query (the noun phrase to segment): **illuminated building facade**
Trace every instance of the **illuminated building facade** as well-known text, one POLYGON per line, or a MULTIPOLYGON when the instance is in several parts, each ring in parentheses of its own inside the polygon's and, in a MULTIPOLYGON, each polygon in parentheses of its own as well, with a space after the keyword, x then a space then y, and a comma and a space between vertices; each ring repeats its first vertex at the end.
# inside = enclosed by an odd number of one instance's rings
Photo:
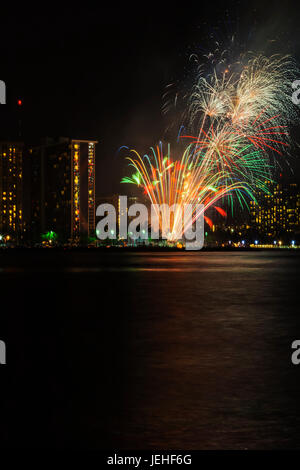
POLYGON ((94 236, 95 232, 95 147, 98 142, 97 141, 83 140, 72 140, 71 145, 71 178, 72 184, 71 197, 71 238, 74 240, 78 240, 82 233, 86 233, 88 237, 94 236), (84 171, 81 164, 81 158, 82 150, 87 144, 87 198, 85 194, 85 181, 81 181, 84 179, 84 171), (85 208, 85 203, 87 200, 87 211, 85 208))
POLYGON ((22 196, 23 160, 23 144, 16 142, 0 142, 0 226, 0 230, 1 234, 8 234, 17 239, 19 233, 23 231, 23 205, 22 196))
POLYGON ((275 183, 267 182, 269 192, 268 194, 261 192, 257 194, 257 202, 253 201, 250 202, 251 218, 251 223, 252 227, 256 228, 259 233, 263 233, 270 237, 286 233, 298 233, 300 230, 300 187, 295 183, 275 183))
POLYGON ((34 241, 39 241, 42 234, 52 231, 57 234, 58 242, 78 241, 84 236, 92 236, 95 228, 95 141, 74 140, 67 138, 60 138, 56 140, 48 138, 41 144, 31 148, 31 230, 34 241))
POLYGON ((35 147, 29 149, 30 170, 31 206, 31 222, 30 227, 31 235, 31 239, 36 242, 41 241, 41 235, 49 231, 57 233, 60 241, 67 241, 70 236, 71 224, 70 218, 71 196, 71 171, 70 142, 68 138, 60 138, 57 140, 45 138, 42 143, 35 147))
POLYGON ((215 213, 210 214, 213 224, 210 230, 207 230, 207 235, 205 241, 206 246, 232 246, 230 247, 245 246, 292 246, 300 243, 300 185, 294 182, 287 182, 282 179, 279 183, 265 182, 268 192, 256 191, 256 201, 250 201, 250 212, 245 209, 238 212, 237 209, 232 215, 228 209, 226 220, 215 215, 215 213))
POLYGON ((95 229, 95 142, 89 142, 88 145, 88 236, 94 235, 95 229))
POLYGON ((79 238, 80 234, 80 144, 76 141, 72 141, 71 170, 71 177, 72 183, 71 198, 72 202, 71 209, 71 238, 79 238))

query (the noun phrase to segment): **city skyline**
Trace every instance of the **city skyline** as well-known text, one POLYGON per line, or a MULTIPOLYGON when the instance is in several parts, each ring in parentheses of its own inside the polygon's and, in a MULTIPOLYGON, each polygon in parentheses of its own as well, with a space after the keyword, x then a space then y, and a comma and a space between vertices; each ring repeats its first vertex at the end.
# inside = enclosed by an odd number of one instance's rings
MULTIPOLYGON (((61 138, 57 140, 46 138, 39 146, 27 146, 22 142, 1 142, 0 189, 1 206, 0 231, 3 243, 8 234, 10 241, 20 245, 42 243, 46 233, 54 233, 59 244, 75 242, 83 245, 96 238, 96 208, 101 203, 112 203, 116 210, 118 222, 120 217, 119 194, 113 194, 104 196, 95 192, 95 176, 94 169, 96 141, 61 138), (82 145, 86 147, 85 153, 80 157, 82 145), (82 205, 81 199, 86 200, 82 205), (86 237, 84 242, 82 236, 86 237)), ((297 246, 300 233, 300 186, 296 183, 286 179, 281 175, 278 182, 266 181, 268 192, 256 191, 257 201, 249 200, 249 209, 241 210, 238 217, 230 213, 230 207, 225 217, 209 212, 206 221, 206 233, 205 246, 215 247, 234 246, 273 245, 277 247, 289 245, 293 247, 297 246)), ((141 197, 129 195, 129 199, 136 203, 141 197)), ((227 208, 225 198, 222 205, 227 208)))

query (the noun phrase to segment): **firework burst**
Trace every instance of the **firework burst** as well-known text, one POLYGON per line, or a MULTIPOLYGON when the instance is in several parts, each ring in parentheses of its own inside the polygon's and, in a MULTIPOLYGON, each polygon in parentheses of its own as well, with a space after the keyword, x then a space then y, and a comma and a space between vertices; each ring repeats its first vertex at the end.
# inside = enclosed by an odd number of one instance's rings
MULTIPOLYGON (((227 197, 232 204, 234 193, 240 204, 245 206, 249 197, 255 199, 254 193, 258 189, 267 191, 266 180, 272 179, 274 156, 282 155, 290 146, 289 124, 297 119, 297 113, 291 103, 290 89, 296 70, 293 60, 289 57, 256 55, 250 54, 232 65, 220 62, 210 74, 204 76, 200 67, 196 82, 186 99, 187 105, 182 117, 187 123, 180 127, 179 138, 189 140, 180 160, 171 160, 169 144, 167 154, 163 153, 162 144, 152 149, 152 154, 141 157, 134 149, 128 159, 135 171, 132 176, 123 178, 122 182, 135 184, 142 188, 152 204, 172 206, 176 204, 181 212, 184 204, 203 204, 205 211, 213 205, 221 215, 227 214, 214 204, 227 197), (188 128, 190 132, 181 131, 188 128)), ((169 239, 181 239, 182 229, 179 225, 179 216, 175 212, 173 224, 170 230, 169 239)), ((193 213, 193 221, 201 214, 193 213)), ((205 217, 210 226, 211 220, 205 217)))
MULTIPOLYGON (((156 214, 160 222, 160 227, 167 227, 169 220, 169 208, 174 206, 174 212, 169 232, 162 234, 170 241, 181 239, 183 230, 181 217, 185 206, 190 204, 193 208, 190 224, 194 223, 200 215, 210 207, 214 207, 223 217, 227 213, 216 205, 218 201, 234 192, 238 194, 241 201, 245 199, 245 194, 254 198, 251 186, 236 178, 236 174, 232 172, 230 166, 217 168, 213 167, 207 159, 198 154, 193 144, 187 146, 180 160, 172 160, 170 153, 170 144, 166 154, 163 153, 163 147, 161 143, 156 149, 152 148, 151 154, 142 156, 135 150, 131 150, 131 156, 126 156, 129 163, 134 169, 132 176, 123 178, 121 182, 134 184, 143 189, 144 193, 149 199, 153 207, 160 206, 161 214, 156 214), (202 212, 197 211, 197 204, 203 204, 202 212)), ((205 219, 210 225, 210 220, 205 215, 205 219)))

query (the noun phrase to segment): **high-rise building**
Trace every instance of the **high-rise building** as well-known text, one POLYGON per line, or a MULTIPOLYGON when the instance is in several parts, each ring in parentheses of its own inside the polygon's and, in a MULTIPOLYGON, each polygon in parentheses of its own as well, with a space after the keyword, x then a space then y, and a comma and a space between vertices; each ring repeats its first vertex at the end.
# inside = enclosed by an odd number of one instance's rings
POLYGON ((94 236, 95 232, 95 145, 99 142, 90 140, 77 140, 73 139, 71 142, 71 180, 72 184, 71 195, 71 238, 75 240, 79 239, 81 234, 84 233, 89 237, 94 236), (87 156, 84 157, 87 165, 82 164, 82 153, 87 145, 87 156), (87 179, 84 174, 87 168, 87 179))
POLYGON ((253 201, 250 202, 251 218, 251 223, 252 227, 258 229, 256 230, 270 237, 286 233, 296 233, 300 231, 300 189, 297 183, 278 183, 266 182, 268 189, 268 193, 260 192, 257 195, 257 202, 253 201))
POLYGON ((40 145, 31 147, 29 151, 31 171, 31 180, 30 184, 31 192, 31 199, 30 203, 31 207, 31 239, 36 242, 41 241, 41 235, 49 231, 56 232, 61 240, 66 241, 70 236, 71 179, 71 174, 70 148, 69 139, 60 138, 56 141, 47 137, 40 145))
POLYGON ((56 233, 59 241, 65 242, 69 240, 78 241, 84 236, 90 237, 94 235, 95 227, 95 147, 96 141, 87 141, 62 138, 55 140, 47 138, 42 144, 31 148, 31 231, 35 241, 39 241, 42 234, 51 231, 56 233))
POLYGON ((23 194, 22 190, 23 166, 23 144, 20 142, 0 142, 0 230, 1 234, 10 234, 14 239, 18 239, 19 235, 23 232, 23 194))

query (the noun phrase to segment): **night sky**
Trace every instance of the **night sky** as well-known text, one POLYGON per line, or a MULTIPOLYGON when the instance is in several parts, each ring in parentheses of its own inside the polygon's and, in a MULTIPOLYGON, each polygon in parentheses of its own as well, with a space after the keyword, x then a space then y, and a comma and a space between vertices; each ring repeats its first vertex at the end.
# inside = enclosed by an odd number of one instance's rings
POLYGON ((68 136, 74 138, 86 138, 99 139, 97 154, 97 194, 119 192, 119 179, 126 171, 126 163, 116 153, 121 144, 133 147, 143 153, 160 139, 174 141, 174 135, 164 133, 168 124, 161 114, 162 98, 166 85, 171 82, 183 82, 189 79, 189 54, 209 51, 211 38, 216 38, 225 44, 232 33, 249 49, 269 52, 289 52, 298 57, 300 49, 300 9, 298 1, 272 2, 267 1, 247 2, 223 2, 223 6, 217 8, 215 2, 182 3, 175 7, 175 3, 161 2, 140 2, 140 7, 134 7, 132 2, 92 4, 84 3, 70 7, 57 6, 53 3, 44 4, 38 9, 28 6, 2 7, 0 35, 1 59, 1 79, 7 83, 7 106, 1 108, 1 135, 5 135, 7 122, 6 113, 15 113, 17 98, 23 99, 23 133, 27 140, 35 141, 40 136, 68 136))

